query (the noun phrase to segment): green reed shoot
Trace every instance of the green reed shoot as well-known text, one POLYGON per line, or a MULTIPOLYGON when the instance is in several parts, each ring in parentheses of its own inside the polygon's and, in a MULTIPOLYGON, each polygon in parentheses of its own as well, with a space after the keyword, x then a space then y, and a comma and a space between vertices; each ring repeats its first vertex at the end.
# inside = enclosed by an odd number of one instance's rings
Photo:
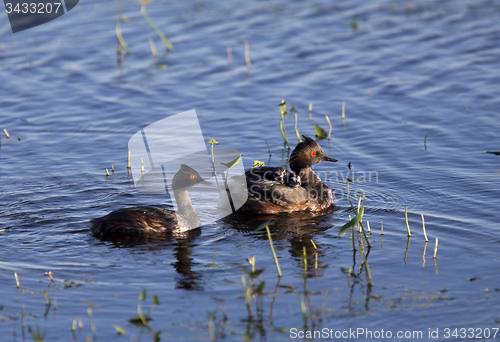
POLYGON ((311 102, 309 105, 309 119, 312 119, 312 113, 313 105, 311 102))
POLYGON ((142 302, 145 300, 146 296, 146 289, 143 289, 140 294, 139 297, 138 307, 137 308, 138 314, 144 326, 148 325, 147 324, 146 316, 142 313, 142 302))
POLYGON ((323 139, 327 137, 327 133, 321 127, 317 125, 314 125, 314 128, 316 136, 319 139, 323 139))
POLYGON ((437 250, 438 246, 438 239, 436 236, 435 242, 435 246, 433 258, 436 259, 437 250))
POLYGON ((129 165, 131 165, 130 162, 130 151, 128 151, 128 158, 127 163, 127 167, 129 170, 131 166, 129 165))
POLYGON ((296 112, 294 115, 295 115, 295 130, 299 143, 303 141, 302 140, 299 133, 297 126, 297 121, 298 117, 296 112))
POLYGON ((120 48, 121 47, 125 50, 127 54, 130 54, 131 53, 131 49, 130 48, 125 41, 122 34, 121 29, 121 21, 123 21, 125 17, 123 17, 120 15, 117 21, 115 29, 120 48))
POLYGON ((3 129, 5 130, 3 130, 8 140, 10 138, 10 134, 8 132, 6 128, 3 129))
POLYGON ((326 118, 329 125, 328 139, 329 141, 331 137, 332 127, 330 120, 328 116, 329 115, 325 115, 326 118))
POLYGON ((307 255, 306 248, 307 247, 303 246, 303 255, 304 271, 304 276, 308 275, 307 274, 307 255))
POLYGON ((274 249, 271 235, 270 231, 269 226, 270 221, 267 221, 259 226, 256 230, 256 231, 261 230, 265 228, 266 229, 271 249, 275 263, 278 273, 279 277, 282 277, 282 274, 277 257, 274 249))
POLYGON ((106 173, 106 177, 109 177, 110 173, 109 175, 109 172, 107 168, 105 169, 106 173))
POLYGON ((251 69, 252 66, 250 58, 250 51, 249 44, 247 40, 244 40, 245 54, 245 59, 247 66, 248 69, 251 69))
POLYGON ((47 290, 43 290, 45 299, 45 303, 46 305, 50 305, 51 303, 49 295, 47 290))
POLYGON ((215 178, 216 180, 217 186, 220 192, 217 176, 216 171, 216 169, 214 163, 214 152, 213 147, 214 149, 214 144, 218 145, 219 144, 215 139, 211 139, 207 142, 211 144, 211 157, 212 165, 214 173, 215 178))
POLYGON ((383 230, 383 223, 381 220, 381 235, 384 235, 383 230))
POLYGON ((372 279, 370 270, 367 258, 367 256, 365 256, 364 262, 367 278, 367 286, 371 287, 372 285, 372 279))
POLYGON ((275 262, 279 277, 282 277, 282 274, 278 260, 274 249, 270 232, 269 228, 266 224, 266 229, 268 237, 270 243, 271 251, 272 249, 273 257, 275 262))
POLYGON ((412 236, 411 233, 408 221, 407 214, 407 206, 405 206, 405 221, 407 229, 408 235, 410 237, 412 236))
POLYGON ((153 1, 154 0, 146 0, 144 1, 139 3, 141 6, 141 13, 145 19, 153 29, 163 42, 169 51, 173 51, 173 47, 171 43, 170 43, 168 39, 157 26, 154 22, 149 16, 146 11, 146 5, 147 5, 153 1))
POLYGON ((255 271, 255 256, 253 256, 247 259, 247 260, 252 267, 252 273, 256 272, 255 271))
POLYGON ((148 39, 148 40, 152 54, 154 58, 157 58, 158 54, 156 46, 153 39, 151 38, 148 39))
POLYGON ((302 140, 298 131, 297 123, 298 119, 298 111, 295 107, 292 101, 292 108, 290 109, 290 113, 294 114, 295 118, 295 130, 299 143, 303 141, 302 140))
POLYGON ((423 231, 426 242, 428 242, 428 239, 426 234, 425 223, 423 213, 421 213, 422 220, 423 226, 423 231))
POLYGON ((36 330, 32 329, 29 325, 28 327, 28 332, 31 334, 33 341, 38 342, 44 342, 44 339, 42 333, 40 332, 38 327, 37 326, 36 330))
POLYGON ((117 325, 113 325, 113 326, 117 332, 118 334, 123 335, 127 334, 127 331, 124 329, 117 325))
POLYGON ((115 31, 116 29, 116 35, 120 46, 124 49, 125 49, 126 53, 130 55, 131 51, 129 47, 126 43, 123 37, 121 30, 121 22, 124 21, 130 21, 130 19, 122 15, 120 9, 118 5, 118 1, 115 2, 115 7, 118 14, 118 19, 117 21, 115 31))
POLYGON ((283 99, 279 105, 280 109, 280 128, 282 136, 286 145, 288 145, 288 148, 290 148, 290 146, 287 135, 284 120, 284 118, 285 114, 288 118, 289 116, 286 109, 286 103, 283 99))
POLYGON ((144 326, 148 326, 147 320, 148 321, 150 320, 149 316, 152 311, 155 307, 156 305, 160 305, 160 303, 156 295, 152 296, 153 303, 149 309, 147 313, 144 314, 142 311, 142 303, 145 301, 146 297, 146 289, 144 289, 140 292, 139 299, 137 308, 138 314, 139 315, 129 320, 132 323, 137 324, 141 324, 144 326))
POLYGON ((316 251, 317 247, 313 240, 311 238, 310 240, 312 244, 316 251))
POLYGON ((16 281, 16 285, 18 289, 20 286, 20 284, 17 272, 14 272, 15 279, 16 281))
POLYGON ((236 158, 228 163, 223 163, 221 162, 219 163, 227 167, 225 182, 225 185, 227 189, 227 185, 229 170, 230 168, 237 165, 240 161, 243 155, 241 155, 236 158))

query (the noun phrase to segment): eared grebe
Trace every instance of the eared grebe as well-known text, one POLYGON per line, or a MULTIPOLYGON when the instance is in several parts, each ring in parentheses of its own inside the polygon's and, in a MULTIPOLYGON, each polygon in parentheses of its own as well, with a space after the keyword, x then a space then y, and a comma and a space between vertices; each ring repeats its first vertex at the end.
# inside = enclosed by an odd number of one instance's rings
POLYGON ((284 181, 284 185, 285 184, 292 187, 296 187, 301 185, 302 184, 301 179, 301 177, 292 172, 289 172, 287 171, 284 181))
POLYGON ((145 206, 125 208, 114 211, 103 217, 91 220, 91 231, 93 235, 100 238, 117 234, 151 234, 182 233, 200 226, 200 220, 194 209, 188 194, 188 188, 200 183, 211 184, 204 181, 202 177, 193 169, 186 165, 182 164, 179 170, 172 179, 172 187, 178 210, 176 212, 152 206, 145 206))
POLYGON ((240 210, 249 212, 267 214, 300 211, 319 211, 328 208, 333 204, 333 197, 331 189, 318 177, 310 167, 315 164, 325 161, 336 162, 337 160, 326 156, 318 143, 308 136, 303 135, 303 141, 296 146, 291 155, 289 162, 291 170, 296 173, 290 173, 282 172, 282 168, 264 167, 250 169, 246 172, 249 197, 246 203, 240 210), (283 182, 275 179, 277 174, 283 174, 283 182))

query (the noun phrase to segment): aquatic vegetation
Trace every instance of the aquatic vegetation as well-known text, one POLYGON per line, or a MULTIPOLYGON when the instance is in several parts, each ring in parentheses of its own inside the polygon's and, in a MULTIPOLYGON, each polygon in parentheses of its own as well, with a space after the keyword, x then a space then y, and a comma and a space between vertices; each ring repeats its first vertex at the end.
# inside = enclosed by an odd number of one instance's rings
POLYGON ((247 40, 244 40, 245 54, 245 59, 247 66, 248 70, 250 70, 252 66, 250 59, 250 51, 249 44, 247 40))
POLYGON ((145 19, 159 37, 163 42, 169 51, 173 51, 173 47, 171 43, 170 43, 168 39, 149 16, 146 11, 146 6, 154 0, 146 0, 144 1, 139 3, 141 6, 141 13, 145 19))
POLYGON ((413 236, 411 234, 411 233, 408 221, 407 212, 407 206, 405 206, 405 221, 408 234, 409 237, 413 236))
POLYGON ((18 289, 20 286, 20 284, 17 272, 14 272, 15 279, 16 281, 16 285, 18 289))
POLYGON ((298 115, 299 112, 298 111, 295 107, 295 106, 292 101, 292 106, 290 110, 290 113, 294 114, 295 120, 295 130, 297 137, 299 143, 303 141, 302 140, 301 138, 297 127, 298 115))
POLYGON ((329 125, 328 140, 330 140, 331 136, 332 126, 329 118, 328 115, 325 115, 327 121, 329 125))
POLYGON ((280 267, 279 262, 276 255, 273 244, 271 234, 269 228, 269 224, 271 224, 271 221, 267 221, 259 226, 255 231, 257 231, 261 230, 265 228, 266 230, 270 245, 270 246, 273 256, 278 273, 279 277, 282 277, 282 273, 280 267))
MULTIPOLYGON (((118 42, 117 55, 120 56, 122 47, 128 55, 132 52, 130 48, 127 43, 126 43, 121 30, 121 23, 131 21, 131 19, 125 16, 123 16, 117 2, 115 2, 115 6, 118 16, 117 22, 115 28, 115 30, 118 42)), ((165 45, 168 51, 173 51, 173 46, 165 35, 158 27, 147 13, 146 10, 146 6, 154 0, 146 0, 138 3, 142 6, 141 7, 140 12, 144 18, 148 23, 165 45)), ((152 53, 155 59, 158 55, 157 50, 153 40, 150 38, 148 39, 152 53)))
POLYGON ((286 129, 284 121, 284 118, 285 114, 288 118, 289 116, 286 109, 286 103, 283 99, 279 105, 280 109, 280 129, 284 142, 284 143, 290 150, 290 146, 286 132, 286 129))
MULTIPOLYGON (((223 163, 221 162, 219 163, 227 167, 225 182, 226 189, 228 189, 227 182, 228 182, 228 178, 229 170, 230 168, 235 166, 238 165, 243 156, 244 155, 240 155, 233 160, 227 163, 223 163)), ((214 171, 215 173, 215 168, 214 171)))
POLYGON ((314 125, 314 128, 317 139, 322 140, 320 139, 325 139, 327 137, 327 133, 321 127, 317 125, 314 125))
POLYGON ((423 213, 421 213, 423 227, 423 231, 426 242, 428 242, 428 240, 425 228, 425 223, 423 213))
POLYGON ((138 316, 133 317, 129 321, 132 323, 141 325, 148 326, 147 322, 151 320, 150 315, 156 305, 160 305, 160 303, 156 295, 152 296, 153 303, 145 315, 142 311, 142 304, 146 299, 146 289, 143 289, 140 293, 138 300, 138 304, 137 308, 138 316))

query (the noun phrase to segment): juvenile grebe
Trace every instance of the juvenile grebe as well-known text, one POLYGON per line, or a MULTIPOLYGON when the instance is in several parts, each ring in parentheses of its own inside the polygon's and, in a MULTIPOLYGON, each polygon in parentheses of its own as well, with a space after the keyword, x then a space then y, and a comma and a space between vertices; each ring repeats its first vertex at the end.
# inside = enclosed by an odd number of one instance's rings
POLYGON ((325 161, 336 162, 337 160, 326 156, 318 143, 309 137, 303 135, 303 141, 296 146, 291 155, 289 163, 291 170, 298 175, 286 184, 278 181, 269 180, 269 176, 265 175, 272 175, 276 172, 276 168, 268 167, 263 171, 264 167, 251 169, 246 172, 247 178, 247 186, 249 194, 248 200, 240 210, 256 213, 269 214, 299 211, 319 211, 330 207, 333 203, 333 197, 331 189, 318 177, 310 167, 315 164, 325 161))
POLYGON ((182 164, 179 170, 172 179, 172 187, 178 210, 176 212, 152 206, 145 206, 125 208, 114 211, 103 217, 91 220, 91 231, 94 236, 102 238, 116 234, 152 234, 181 233, 196 228, 200 226, 200 220, 194 209, 188 194, 188 188, 200 183, 209 183, 204 181, 202 177, 193 169, 186 165, 182 164))
POLYGON ((300 185, 300 177, 292 172, 288 171, 281 166, 275 167, 256 167, 246 171, 245 174, 248 187, 249 187, 254 183, 262 180, 273 181, 290 186, 296 186, 300 185))
POLYGON ((285 184, 292 187, 296 187, 301 185, 302 184, 300 176, 299 176, 292 172, 288 172, 288 170, 284 179, 284 184, 285 184))

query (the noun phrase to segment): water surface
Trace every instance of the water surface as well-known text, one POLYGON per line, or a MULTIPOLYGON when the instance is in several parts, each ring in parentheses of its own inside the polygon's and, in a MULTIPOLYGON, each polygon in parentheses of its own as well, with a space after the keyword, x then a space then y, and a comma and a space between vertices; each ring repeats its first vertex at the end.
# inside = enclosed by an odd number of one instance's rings
MULTIPOLYGON (((389 331, 422 331, 426 340, 430 329, 439 332, 438 340, 445 340, 445 328, 499 328, 499 199, 500 179, 499 157, 484 151, 499 150, 500 5, 492 1, 430 1, 406 2, 389 0, 372 2, 202 1, 155 1, 146 8, 176 49, 165 55, 164 45, 140 14, 140 6, 132 1, 120 1, 120 12, 133 20, 120 24, 131 54, 117 58, 115 26, 118 16, 113 2, 82 2, 67 15, 32 30, 12 34, 5 14, 0 14, 0 129, 7 128, 12 137, 0 136, 0 324, 3 340, 32 340, 28 327, 43 334, 46 340, 83 340, 92 334, 89 306, 99 340, 152 340, 158 331, 162 340, 290 341, 290 329, 342 331, 359 328, 389 331), (286 162, 288 154, 279 131, 279 106, 282 99, 297 107, 299 133, 314 136, 314 124, 328 131, 327 114, 332 122, 331 139, 319 141, 326 153, 341 162, 316 164, 315 169, 336 193, 335 209, 322 215, 287 215, 276 217, 271 230, 283 277, 278 277, 265 231, 253 231, 270 217, 231 216, 199 229, 186 239, 167 238, 162 241, 100 241, 90 236, 89 220, 125 206, 163 204, 165 198, 139 193, 127 178, 127 142, 134 133, 157 120, 195 108, 205 137, 242 152, 247 169, 257 159, 276 166, 286 162), (353 251, 347 235, 339 239, 338 232, 353 214, 346 193, 346 178, 365 178, 349 185, 356 207, 359 194, 364 194, 365 216, 372 230, 368 262, 374 286, 368 287, 366 269, 359 251, 353 251), (146 312, 156 294, 161 304, 152 311, 148 329, 128 323, 136 314, 140 290, 147 289, 146 312), (255 268, 265 270, 252 281, 255 286, 265 280, 262 294, 251 299, 251 315, 245 304, 242 275, 251 286, 248 258, 255 256, 255 268), (246 67, 243 40, 249 41, 252 69, 246 67), (413 237, 408 241, 404 217, 405 205, 413 237), (420 213, 424 214, 429 242, 425 246, 420 213), (160 57, 152 57, 148 38, 154 39, 160 57), (310 258, 306 270, 298 251, 305 249, 310 258), (305 318, 300 304, 305 292, 308 296, 305 318), (114 324, 128 331, 125 337, 117 335, 114 324), (113 164, 116 171, 106 178, 104 170, 113 164), (233 51, 232 65, 228 66, 227 46, 233 51), (84 325, 71 334, 73 320, 84 325), (437 257, 433 260, 435 238, 439 238, 437 257), (16 288, 14 272, 19 275, 20 289, 16 288), (384 236, 380 236, 380 221, 384 223, 384 236), (340 116, 345 101, 345 122, 340 116), (52 302, 47 307, 44 289, 52 302), (266 140, 273 154, 269 159, 266 140)), ((297 143, 292 119, 284 119, 292 146, 297 143)))

